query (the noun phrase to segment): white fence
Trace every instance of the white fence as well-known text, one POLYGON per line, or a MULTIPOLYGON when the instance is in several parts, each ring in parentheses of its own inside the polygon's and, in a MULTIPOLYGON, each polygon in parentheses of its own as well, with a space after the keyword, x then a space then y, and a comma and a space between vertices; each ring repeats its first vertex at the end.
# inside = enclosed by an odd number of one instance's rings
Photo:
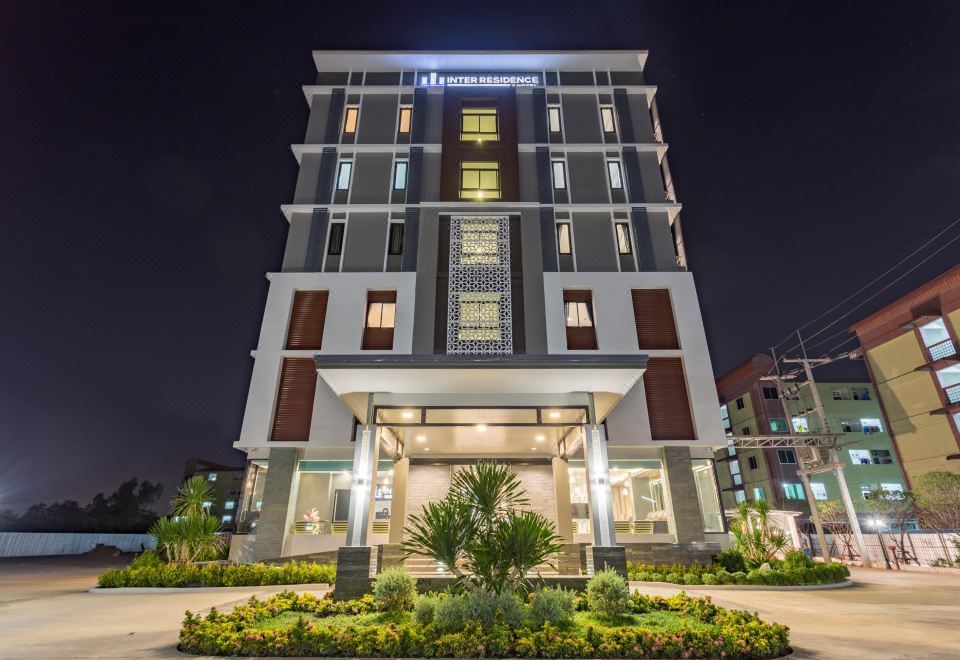
POLYGON ((20 557, 82 554, 94 549, 98 544, 113 546, 125 552, 138 552, 145 548, 155 547, 155 538, 147 534, 97 533, 40 533, 18 532, 0 532, 0 557, 20 557))
MULTIPOLYGON (((960 553, 953 541, 960 538, 960 533, 954 532, 941 533, 925 530, 911 530, 905 534, 903 548, 899 547, 900 537, 898 533, 890 534, 886 532, 879 534, 864 530, 864 539, 871 560, 876 567, 903 565, 926 566, 936 565, 940 559, 954 565, 960 557, 960 553)), ((830 534, 825 534, 832 558, 854 561, 859 560, 859 554, 851 536, 845 541, 830 534)), ((800 536, 806 546, 812 548, 815 555, 821 555, 817 538, 813 533, 800 536)))

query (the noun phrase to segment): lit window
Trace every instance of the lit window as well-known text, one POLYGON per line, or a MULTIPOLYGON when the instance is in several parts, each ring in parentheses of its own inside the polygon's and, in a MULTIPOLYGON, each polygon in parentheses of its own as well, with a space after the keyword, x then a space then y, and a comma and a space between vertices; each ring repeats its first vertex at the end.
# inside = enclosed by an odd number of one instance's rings
POLYGON ((796 464, 796 455, 792 449, 781 449, 777 451, 779 463, 784 464, 796 464))
POLYGON ((736 490, 734 493, 737 504, 742 503, 746 500, 746 496, 744 490, 736 490))
POLYGON ((462 162, 461 167, 461 198, 484 199, 499 199, 500 195, 499 176, 499 162, 462 162))
POLYGON ((463 108, 461 112, 461 141, 469 141, 498 140, 498 121, 496 108, 463 108))
POLYGON ((341 161, 339 164, 336 183, 336 189, 339 191, 344 191, 348 190, 350 185, 352 172, 352 161, 341 161))
POLYGON ((805 497, 802 485, 798 483, 784 483, 783 486, 785 493, 786 499, 791 500, 801 500, 805 497))
POLYGON ((402 255, 403 251, 404 237, 404 225, 401 223, 392 223, 389 225, 388 242, 388 255, 393 256, 402 255))
POLYGON ((561 116, 560 107, 557 105, 548 106, 548 117, 549 131, 552 133, 559 134, 562 130, 561 116))
POLYGON ((566 327, 593 327, 592 314, 592 303, 588 302, 565 302, 566 322, 566 327))
POLYGON ((815 499, 820 500, 827 500, 827 493, 825 485, 823 483, 815 482, 811 482, 810 487, 815 499))
POLYGON ((629 226, 627 223, 616 223, 615 227, 618 252, 621 255, 628 255, 632 254, 629 226))
POLYGON ((881 433, 883 430, 880 420, 875 418, 861 418, 860 423, 864 433, 881 433))
POLYGON ((612 189, 618 190, 623 188, 622 174, 620 162, 612 160, 607 162, 607 167, 609 178, 609 182, 612 189))
POLYGON ((411 129, 412 108, 408 106, 401 106, 399 111, 398 126, 398 134, 409 134, 411 129))
POLYGON ((346 134, 352 134, 356 132, 358 120, 359 110, 359 106, 347 106, 345 115, 343 132, 346 134))
POLYGON ((809 431, 808 420, 804 417, 794 417, 792 421, 794 432, 799 433, 808 433, 809 431))
POLYGON ((753 487, 753 499, 756 501, 760 501, 765 499, 765 493, 763 487, 753 487))
POLYGON ((405 190, 407 183, 408 161, 396 161, 393 180, 393 190, 405 190))
POLYGON ((460 320, 459 339, 474 341, 499 341, 501 337, 500 324, 500 293, 464 293, 459 296, 460 320))
POLYGON ((339 222, 337 223, 331 223, 329 231, 329 238, 327 254, 331 256, 338 256, 342 254, 343 243, 345 228, 345 224, 339 222))
POLYGON ((565 162, 561 160, 556 160, 552 162, 552 168, 554 189, 559 190, 566 190, 565 162))
POLYGON ((770 418, 770 425, 771 433, 789 433, 788 429, 786 419, 782 418, 770 418))
POLYGON ((215 473, 208 473, 208 481, 213 482, 217 480, 217 473, 213 472, 215 473))
POLYGON ((852 464, 857 465, 870 465, 871 461, 870 452, 867 450, 851 449, 849 452, 852 464))
POLYGON ((228 501, 227 503, 226 501, 224 508, 227 510, 232 510, 236 507, 236 502, 232 501, 228 501))
POLYGON ((569 223, 559 223, 557 226, 557 232, 558 252, 562 255, 572 255, 572 249, 571 228, 569 223))
POLYGON ((369 302, 367 308, 366 328, 395 328, 395 315, 396 303, 392 302, 369 302))
POLYGON ((616 124, 613 106, 601 106, 600 110, 603 132, 607 134, 612 134, 616 133, 616 124))
POLYGON ((919 327, 919 331, 925 346, 929 349, 939 344, 944 343, 944 349, 950 349, 948 353, 938 356, 934 356, 932 350, 930 355, 936 359, 957 353, 950 340, 950 335, 942 318, 938 318, 919 327))
POLYGON ((233 515, 223 515, 221 519, 223 524, 227 524, 231 523, 233 519, 233 515))
POLYGON ((208 509, 212 507, 212 501, 206 500, 202 502, 202 507, 206 509, 208 509))
POLYGON ((904 485, 897 483, 881 483, 880 488, 888 495, 901 495, 904 491, 904 485))

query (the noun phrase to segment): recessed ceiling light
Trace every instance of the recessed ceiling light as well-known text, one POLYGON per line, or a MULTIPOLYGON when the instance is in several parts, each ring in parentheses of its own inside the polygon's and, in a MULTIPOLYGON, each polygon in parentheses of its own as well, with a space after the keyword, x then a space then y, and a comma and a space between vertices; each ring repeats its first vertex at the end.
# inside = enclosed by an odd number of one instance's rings
POLYGON ((414 415, 415 414, 411 411, 404 411, 401 416, 405 419, 412 419, 414 415))
POLYGON ((417 437, 416 435, 416 441, 420 442, 424 442, 426 440, 426 436, 422 435, 418 435, 417 437))
POLYGON ((484 432, 487 430, 487 426, 484 424, 480 424, 476 425, 476 430, 479 432, 484 432))
POLYGON ((557 411, 552 411, 549 413, 549 417, 553 419, 556 419, 560 417, 560 413, 557 411))
POLYGON ((425 447, 424 450, 425 451, 430 451, 430 448, 429 447, 425 447))
POLYGON ((539 442, 541 442, 545 440, 545 436, 541 434, 539 434, 535 436, 535 440, 539 442))
POLYGON ((537 447, 531 447, 531 451, 537 451, 537 447))

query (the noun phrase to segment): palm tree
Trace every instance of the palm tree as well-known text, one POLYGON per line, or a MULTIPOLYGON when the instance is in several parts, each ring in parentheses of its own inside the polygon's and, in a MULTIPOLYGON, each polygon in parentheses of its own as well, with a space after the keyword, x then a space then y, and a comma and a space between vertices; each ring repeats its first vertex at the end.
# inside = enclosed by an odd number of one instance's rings
POLYGON ((789 544, 785 533, 773 524, 771 517, 772 510, 766 499, 750 502, 741 502, 738 506, 736 517, 731 520, 730 531, 734 536, 737 550, 742 554, 748 566, 755 568, 771 560, 789 544))
POLYGON ((219 533, 221 529, 220 522, 209 514, 208 507, 203 505, 213 498, 213 488, 203 476, 197 475, 184 482, 179 488, 176 495, 171 501, 171 516, 157 520, 149 532, 157 539, 157 549, 171 562, 194 562, 213 559, 221 555, 225 546, 225 540, 219 533))

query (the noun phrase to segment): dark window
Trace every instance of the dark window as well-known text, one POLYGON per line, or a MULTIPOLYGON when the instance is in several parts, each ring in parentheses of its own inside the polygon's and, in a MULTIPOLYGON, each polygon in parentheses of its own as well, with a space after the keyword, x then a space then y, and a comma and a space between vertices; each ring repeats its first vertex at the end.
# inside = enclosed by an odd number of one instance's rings
POLYGON ((779 398, 778 393, 776 387, 763 387, 762 390, 764 399, 771 400, 775 400, 779 398))
POLYGON ((754 470, 758 468, 758 464, 757 459, 755 456, 751 456, 749 457, 748 458, 748 463, 750 470, 754 470))
POLYGON ((402 255, 404 238, 404 225, 401 223, 391 223, 389 227, 388 248, 388 255, 394 256, 398 255, 402 255))
POLYGON ((735 402, 736 404, 737 409, 740 410, 744 409, 745 405, 743 397, 738 397, 735 402))
POLYGON ((791 449, 781 449, 777 451, 779 463, 784 464, 796 464, 796 457, 794 451, 791 449))
POLYGON ((864 388, 852 388, 852 396, 854 400, 871 400, 870 394, 868 389, 864 388))
POLYGON ((343 243, 345 227, 345 223, 332 223, 329 230, 330 234, 329 238, 327 254, 333 256, 338 256, 342 254, 343 243))
POLYGON ((874 464, 891 464, 892 462, 891 454, 889 450, 870 450, 871 459, 874 464))
POLYGON ((751 435, 749 426, 745 426, 741 428, 742 434, 743 435, 751 435))

